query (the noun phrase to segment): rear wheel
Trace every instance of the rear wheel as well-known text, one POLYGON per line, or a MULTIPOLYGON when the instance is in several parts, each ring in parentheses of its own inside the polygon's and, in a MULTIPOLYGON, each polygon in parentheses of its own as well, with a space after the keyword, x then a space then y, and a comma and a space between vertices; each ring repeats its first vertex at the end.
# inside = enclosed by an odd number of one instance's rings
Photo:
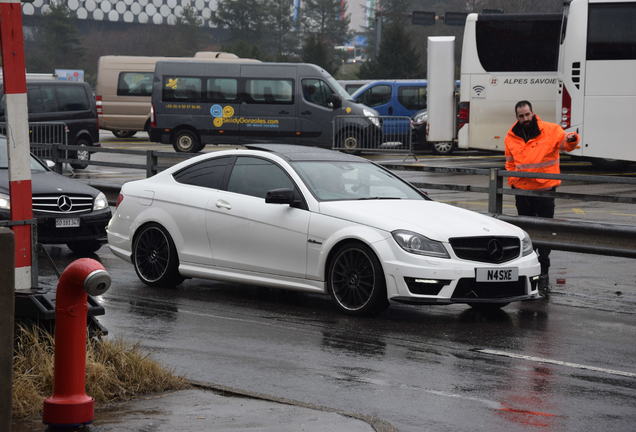
POLYGON ((137 131, 133 130, 113 130, 112 132, 115 137, 120 138, 129 138, 135 135, 137 131))
POLYGON ((175 246, 169 234, 164 228, 157 224, 152 223, 142 227, 134 239, 132 255, 134 267, 137 274, 141 281, 150 286, 156 287, 158 286, 173 287, 181 283, 184 279, 180 275, 178 271, 178 258, 175 246))
POLYGON ((347 152, 355 152, 360 150, 361 144, 361 134, 356 130, 347 130, 341 132, 338 136, 337 145, 338 149, 343 150, 347 152))
POLYGON ((335 253, 329 264, 327 276, 328 291, 338 308, 346 314, 355 315, 376 315, 388 307, 385 279, 380 263, 373 251, 366 245, 356 242, 349 242, 341 246, 335 253))
POLYGON ((193 153, 199 152, 204 146, 200 142, 199 138, 192 130, 183 129, 174 133, 173 140, 173 146, 176 152, 180 152, 193 153))
POLYGON ((67 242, 67 245, 75 254, 80 255, 84 255, 91 254, 95 252, 101 248, 102 243, 96 240, 86 240, 82 241, 67 242))
MULTIPOLYGON (((70 163, 71 167, 75 169, 85 169, 88 165, 89 160, 90 162, 91 154, 87 148, 86 150, 80 149, 80 150, 69 151, 69 159, 76 159, 76 161, 70 163)), ((75 141, 74 145, 84 147, 92 146, 92 142, 88 138, 84 137, 80 137, 75 141)))
POLYGON ((433 143, 432 147, 433 153, 437 154, 444 155, 452 154, 454 150, 455 146, 453 142, 435 142, 437 143, 433 143))

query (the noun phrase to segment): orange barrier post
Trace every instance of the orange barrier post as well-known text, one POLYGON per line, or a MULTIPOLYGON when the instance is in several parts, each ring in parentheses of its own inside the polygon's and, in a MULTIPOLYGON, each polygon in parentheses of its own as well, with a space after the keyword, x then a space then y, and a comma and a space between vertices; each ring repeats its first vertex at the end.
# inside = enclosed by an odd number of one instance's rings
POLYGON ((88 424, 94 419, 94 400, 86 394, 85 387, 87 324, 87 294, 96 295, 102 294, 110 287, 110 276, 99 261, 88 258, 81 258, 68 265, 62 274, 57 285, 56 301, 54 394, 44 401, 43 423, 56 426, 70 426, 88 424))

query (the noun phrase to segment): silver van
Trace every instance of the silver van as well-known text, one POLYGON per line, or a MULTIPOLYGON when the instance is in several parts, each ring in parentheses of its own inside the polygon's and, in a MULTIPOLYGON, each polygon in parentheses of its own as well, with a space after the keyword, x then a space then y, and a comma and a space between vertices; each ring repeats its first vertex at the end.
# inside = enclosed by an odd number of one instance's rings
POLYGON ((327 71, 313 64, 286 63, 214 63, 170 61, 161 61, 156 64, 153 82, 150 137, 151 141, 172 144, 177 152, 198 152, 207 144, 234 144, 264 142, 303 144, 331 148, 335 139, 348 143, 348 148, 355 148, 355 139, 381 136, 381 127, 377 112, 352 100, 349 95, 327 71), (341 133, 333 130, 334 119, 338 116, 350 119, 341 133))

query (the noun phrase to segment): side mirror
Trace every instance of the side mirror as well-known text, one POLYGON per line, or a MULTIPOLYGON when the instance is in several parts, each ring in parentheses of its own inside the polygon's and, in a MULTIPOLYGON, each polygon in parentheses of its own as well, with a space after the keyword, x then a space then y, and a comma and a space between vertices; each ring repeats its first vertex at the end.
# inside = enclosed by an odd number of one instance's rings
POLYGON ((342 99, 338 96, 334 94, 330 95, 328 99, 328 103, 333 110, 341 108, 342 104, 342 99))
POLYGON ((265 199, 265 203, 276 204, 285 204, 292 205, 295 201, 295 192, 291 189, 281 188, 267 191, 265 199))

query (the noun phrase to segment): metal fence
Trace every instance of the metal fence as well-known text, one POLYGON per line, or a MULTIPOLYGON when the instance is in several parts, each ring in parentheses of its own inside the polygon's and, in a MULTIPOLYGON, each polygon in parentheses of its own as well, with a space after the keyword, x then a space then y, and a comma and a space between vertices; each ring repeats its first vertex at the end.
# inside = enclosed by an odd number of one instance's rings
MULTIPOLYGON (((67 145, 68 139, 68 128, 64 122, 29 122, 29 138, 31 146, 31 151, 37 156, 44 159, 52 159, 55 149, 54 145, 67 145)), ((6 123, 2 122, 0 125, 0 134, 7 136, 7 130, 6 123)))
POLYGON ((412 141, 412 133, 411 118, 404 116, 346 116, 335 116, 333 123, 333 149, 350 152, 374 152, 408 154, 413 154, 412 141))

